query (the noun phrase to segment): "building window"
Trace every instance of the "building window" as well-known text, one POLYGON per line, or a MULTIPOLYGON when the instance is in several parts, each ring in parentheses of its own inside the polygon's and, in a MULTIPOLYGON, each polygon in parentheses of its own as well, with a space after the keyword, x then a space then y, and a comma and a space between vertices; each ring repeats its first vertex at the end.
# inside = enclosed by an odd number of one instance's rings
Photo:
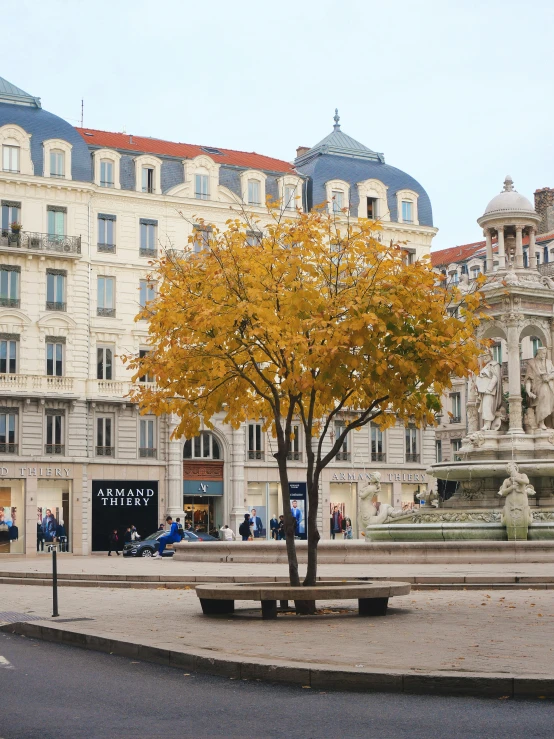
POLYGON ((65 298, 66 290, 66 272, 59 270, 47 270, 46 278, 47 282, 46 309, 54 311, 66 311, 66 306, 65 298))
POLYGON ((261 205, 261 187, 259 181, 250 179, 248 182, 248 203, 251 205, 261 205))
POLYGON ((66 213, 65 209, 57 209, 48 207, 48 234, 50 238, 63 237, 66 232, 66 213))
POLYGON ((450 423, 459 423, 461 420, 461 394, 458 392, 450 394, 451 410, 451 414, 450 423))
POLYGON ((19 290, 20 268, 9 265, 0 265, 0 307, 11 307, 20 308, 19 290))
POLYGON ((410 201, 402 201, 402 221, 406 223, 413 223, 413 203, 410 201))
POLYGON ((16 441, 17 417, 16 413, 3 410, 0 413, 0 453, 17 454, 18 452, 18 445, 16 441))
POLYGON ((492 352, 494 361, 499 362, 497 363, 502 364, 502 347, 501 343, 497 343, 492 346, 492 352))
POLYGON ((156 288, 155 283, 151 282, 151 281, 143 279, 139 281, 139 303, 141 308, 145 308, 148 302, 152 301, 156 296, 156 288))
MULTIPOLYGON (((349 446, 349 436, 346 436, 342 444, 340 449, 336 455, 336 459, 340 461, 349 461, 351 456, 349 446)), ((334 428, 335 436, 332 440, 334 444, 336 440, 344 430, 346 425, 344 421, 335 421, 334 428)))
POLYGON ((142 167, 142 192, 149 193, 154 193, 154 169, 150 167, 142 167))
POLYGON ((338 213, 336 212, 341 212, 344 206, 344 193, 338 190, 334 190, 331 192, 332 200, 332 208, 333 212, 338 213))
POLYGON ((549 257, 548 246, 544 246, 546 247, 543 247, 543 263, 548 263, 549 261, 549 257))
POLYGON ((285 185, 284 190, 284 205, 285 209, 294 211, 296 208, 296 186, 290 185, 285 185))
POLYGON ((540 265, 540 256, 541 258, 540 252, 536 252, 535 254, 536 262, 537 266, 540 265))
POLYGON ((5 336, 0 339, 0 374, 15 374, 17 371, 17 348, 18 338, 5 336))
POLYGON ((157 240, 156 235, 158 221, 146 219, 140 219, 140 256, 156 256, 156 244, 157 240))
POLYGON ((20 147, 7 145, 3 145, 3 171, 17 173, 20 171, 20 147))
POLYGON ((65 155, 63 151, 52 150, 50 153, 50 177, 65 177, 65 155))
POLYGON ((415 463, 419 463, 420 459, 417 446, 417 429, 411 426, 405 428, 406 457, 406 462, 415 463))
POLYGON ((247 230, 246 233, 246 245, 251 247, 256 246, 261 246, 261 241, 263 237, 263 233, 258 231, 247 230))
MULTIPOLYGON (((145 383, 149 383, 154 382, 154 377, 148 374, 139 377, 139 382, 145 383)), ((139 358, 143 358, 149 354, 149 350, 147 349, 140 349, 139 352, 139 358)))
POLYGON ((114 178, 114 165, 113 161, 107 160, 100 160, 100 186, 102 187, 113 188, 115 183, 114 178))
POLYGON ((531 337, 532 356, 535 357, 539 348, 542 347, 542 341, 537 337, 531 337))
POLYGON ((292 437, 290 441, 290 451, 288 454, 287 459, 295 461, 302 461, 301 440, 301 431, 299 425, 292 425, 292 437))
POLYGON ((209 200, 209 176, 205 174, 195 174, 195 199, 209 200))
POLYGON ((2 236, 10 236, 10 227, 12 223, 21 223, 21 203, 9 201, 2 201, 1 227, 2 231, 2 236))
POLYGON ((263 437, 262 424, 258 423, 248 423, 248 459, 253 460, 264 460, 263 437))
POLYGON ((97 315, 108 317, 115 317, 116 313, 115 306, 115 278, 111 277, 99 276, 97 279, 97 315))
POLYGON ((64 414, 61 412, 55 412, 46 414, 46 438, 45 453, 63 455, 65 452, 64 438, 63 434, 64 430, 64 414))
POLYGON ((386 455, 384 449, 384 437, 383 432, 378 425, 371 423, 371 462, 386 462, 386 455))
POLYGON ((140 419, 139 444, 139 456, 145 458, 155 458, 157 450, 155 440, 155 419, 140 419))
POLYGON ((56 376, 60 377, 64 375, 63 368, 64 346, 63 341, 47 340, 46 345, 46 376, 56 376))
POLYGON ((442 461, 442 441, 440 440, 436 440, 435 444, 436 458, 436 463, 441 463, 442 461))
POLYGON ((217 460, 222 459, 221 448, 219 443, 215 436, 209 432, 202 432, 200 435, 186 441, 183 450, 183 459, 212 459, 217 460))
POLYGON ((112 433, 112 417, 96 417, 96 456, 114 456, 114 451, 112 433))
POLYGON ((106 252, 111 253, 115 252, 115 227, 116 217, 108 214, 98 214, 98 238, 97 247, 99 252, 106 252))
POLYGON ((378 217, 377 207, 378 203, 378 199, 371 197, 367 197, 367 218, 373 220, 377 219, 378 217))
POLYGON ((97 379, 102 380, 113 380, 113 348, 108 346, 97 346, 97 379))
POLYGON ((462 445, 462 439, 451 439, 452 459, 454 461, 461 461, 461 457, 458 453, 462 445))
POLYGON ((479 266, 475 266, 471 268, 471 277, 472 279, 476 279, 479 275, 481 272, 481 271, 479 266))
MULTIPOLYGON (((210 235, 212 231, 212 228, 208 226, 194 226, 194 232, 193 249, 194 253, 199 253, 209 247, 210 239, 210 235)), ((248 236, 247 239, 248 242, 248 236)))

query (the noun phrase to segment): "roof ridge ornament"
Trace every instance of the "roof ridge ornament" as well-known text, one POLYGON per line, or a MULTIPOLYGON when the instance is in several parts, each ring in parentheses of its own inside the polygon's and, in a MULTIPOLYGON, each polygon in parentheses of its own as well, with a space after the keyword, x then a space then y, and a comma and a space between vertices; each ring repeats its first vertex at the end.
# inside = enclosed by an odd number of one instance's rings
POLYGON ((335 114, 333 118, 335 122, 334 127, 333 127, 335 131, 340 131, 340 127, 339 120, 340 122, 340 117, 338 114, 338 108, 335 108, 335 114))
POLYGON ((503 191, 506 192, 510 192, 515 191, 515 190, 513 186, 513 181, 512 177, 508 174, 505 179, 503 191))

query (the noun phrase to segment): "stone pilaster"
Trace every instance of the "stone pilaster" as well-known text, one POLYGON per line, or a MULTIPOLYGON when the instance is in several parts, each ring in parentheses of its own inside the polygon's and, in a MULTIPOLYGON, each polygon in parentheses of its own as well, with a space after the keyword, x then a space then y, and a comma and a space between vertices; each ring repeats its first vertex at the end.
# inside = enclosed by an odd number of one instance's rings
POLYGON ((229 524, 232 529, 237 532, 247 510, 244 503, 245 493, 245 428, 243 424, 239 429, 233 430, 231 437, 232 441, 230 465, 231 467, 229 479, 230 479, 231 493, 228 498, 231 502, 230 520, 229 524))
POLYGON ((171 434, 178 424, 178 419, 173 413, 168 420, 168 432, 169 436, 168 440, 167 486, 167 513, 175 518, 177 516, 181 517, 182 522, 184 522, 183 497, 183 463, 182 456, 183 442, 179 439, 171 439, 171 434))

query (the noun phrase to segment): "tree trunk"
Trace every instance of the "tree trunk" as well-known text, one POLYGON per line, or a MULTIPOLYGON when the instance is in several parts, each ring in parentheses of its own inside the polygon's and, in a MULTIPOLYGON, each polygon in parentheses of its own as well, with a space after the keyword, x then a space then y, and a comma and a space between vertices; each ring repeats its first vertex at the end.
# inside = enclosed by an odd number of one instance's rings
POLYGON ((278 464, 285 524, 286 543, 290 585, 294 587, 299 587, 301 583, 299 577, 297 556, 295 542, 295 523, 291 511, 289 484, 286 454, 286 448, 284 451, 280 450, 274 455, 277 460, 278 464))
POLYGON ((307 481, 308 499, 308 523, 307 527, 308 553, 308 560, 306 576, 304 582, 304 586, 312 586, 316 584, 317 574, 317 548, 320 536, 317 526, 317 517, 319 501, 319 492, 318 488, 319 476, 311 475, 307 481))

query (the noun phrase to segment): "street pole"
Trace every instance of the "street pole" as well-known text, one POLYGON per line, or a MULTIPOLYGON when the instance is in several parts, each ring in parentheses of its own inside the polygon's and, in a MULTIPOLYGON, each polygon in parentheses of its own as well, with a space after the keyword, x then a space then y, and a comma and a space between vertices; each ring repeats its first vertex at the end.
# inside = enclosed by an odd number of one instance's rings
POLYGON ((57 548, 54 544, 52 547, 52 561, 53 583, 53 612, 52 617, 59 617, 58 608, 58 594, 57 589, 58 585, 57 580, 57 548))

